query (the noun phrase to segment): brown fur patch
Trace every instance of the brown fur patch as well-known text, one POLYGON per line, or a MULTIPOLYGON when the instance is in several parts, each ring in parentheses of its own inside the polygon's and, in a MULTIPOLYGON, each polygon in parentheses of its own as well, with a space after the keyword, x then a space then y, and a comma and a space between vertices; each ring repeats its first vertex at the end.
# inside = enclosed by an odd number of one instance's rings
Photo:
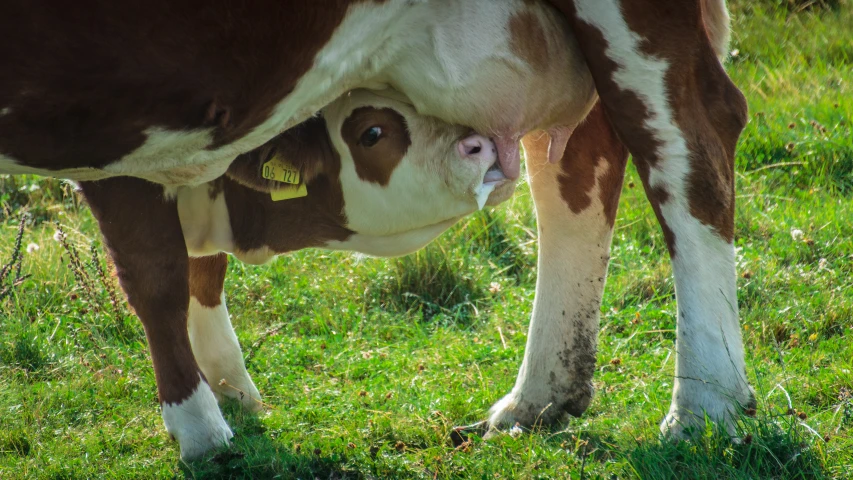
POLYGON ((189 269, 185 243, 175 202, 162 199, 163 187, 132 177, 117 177, 96 182, 81 182, 80 187, 102 231, 106 245, 113 260, 120 283, 128 299, 143 324, 151 353, 160 400, 164 403, 178 403, 190 396, 197 387, 200 373, 191 349, 187 328, 187 320, 189 297, 189 269))
POLYGON ((528 11, 522 11, 512 16, 508 25, 510 36, 510 48, 518 57, 524 59, 535 71, 545 71, 548 65, 548 43, 543 33, 543 27, 535 14, 528 11))
POLYGON ((641 46, 644 53, 667 59, 670 65, 665 78, 674 112, 674 119, 682 131, 689 150, 691 171, 688 180, 688 198, 691 214, 704 224, 712 227, 727 242, 733 241, 734 219, 734 153, 737 141, 746 121, 746 104, 743 96, 731 81, 723 69, 706 31, 699 2, 672 2, 625 2, 624 12, 630 28, 647 40, 641 46), (667 29, 660 29, 661 22, 665 22, 667 29))
MULTIPOLYGON (((705 224, 713 227, 722 238, 732 241, 734 212, 733 157, 736 143, 745 123, 746 107, 742 95, 732 83, 720 65, 703 24, 702 13, 698 2, 623 0, 621 4, 622 12, 631 29, 645 40, 640 44, 643 53, 668 60, 670 66, 665 80, 669 88, 669 99, 674 108, 674 119, 683 132, 690 154, 691 175, 688 179, 688 194, 691 214, 705 224)), ((551 0, 553 4, 567 14, 590 67, 602 100, 619 135, 633 153, 647 192, 666 236, 671 255, 675 255, 675 236, 660 213, 660 196, 649 191, 648 174, 658 163, 658 141, 643 126, 648 118, 648 111, 635 94, 621 90, 611 78, 617 65, 604 55, 608 44, 597 29, 577 19, 572 1, 567 0, 551 0)))
POLYGON ((688 194, 691 214, 705 224, 713 227, 722 238, 731 243, 734 237, 735 194, 734 185, 734 158, 736 145, 741 132, 746 125, 748 109, 744 96, 728 78, 719 62, 711 56, 710 46, 703 44, 702 48, 708 51, 700 57, 693 79, 696 84, 698 93, 697 103, 704 107, 705 116, 696 116, 692 105, 680 104, 675 116, 676 120, 683 129, 695 133, 689 141, 689 147, 692 152, 688 194))
POLYGON ((591 192, 599 184, 599 198, 604 208, 605 216, 610 226, 614 225, 627 159, 627 150, 614 133, 602 107, 597 103, 585 120, 579 125, 570 138, 561 161, 561 174, 559 178, 561 195, 573 213, 579 213, 589 207, 592 202, 591 192), (606 171, 600 178, 596 178, 596 170, 600 162, 606 162, 606 171))
POLYGON ((316 53, 327 43, 355 0, 327 0, 320 9, 313 0, 233 2, 228 0, 192 1, 101 2, 86 0, 76 4, 57 2, 47 7, 28 2, 5 4, 0 20, 0 31, 16 41, 0 43, 0 107, 11 111, 0 118, 0 152, 28 166, 49 169, 104 166, 139 148, 147 139, 146 130, 153 127, 176 131, 214 127, 214 149, 243 137, 270 116, 273 107, 289 95, 305 72, 312 67, 316 53), (94 30, 85 25, 99 25, 94 30))
POLYGON ((267 247, 278 254, 305 248, 324 246, 330 240, 345 241, 353 232, 345 228, 344 202, 340 179, 340 158, 332 151, 330 157, 325 160, 324 170, 306 182, 308 196, 282 201, 272 201, 269 194, 247 187, 227 176, 221 179, 235 244, 238 249, 245 252, 267 247))
POLYGON ((342 136, 348 147, 354 161, 356 172, 360 179, 386 187, 394 171, 406 154, 411 143, 411 139, 405 118, 395 110, 388 108, 377 109, 370 107, 362 107, 354 110, 351 114, 343 123, 341 129, 342 136), (381 138, 373 145, 364 144, 361 139, 363 134, 373 127, 381 128, 381 138))
POLYGON ((201 257, 189 257, 189 281, 190 295, 198 300, 201 305, 208 308, 212 308, 221 304, 221 296, 224 286, 224 281, 227 270, 228 260, 227 254, 220 253, 216 255, 201 257))
POLYGON ((285 131, 267 143, 260 147, 237 157, 228 168, 226 175, 240 184, 261 192, 268 192, 283 185, 279 182, 265 179, 262 175, 263 164, 277 155, 300 171, 300 182, 306 184, 328 168, 332 169, 337 168, 339 161, 330 140, 325 120, 319 115, 285 131))

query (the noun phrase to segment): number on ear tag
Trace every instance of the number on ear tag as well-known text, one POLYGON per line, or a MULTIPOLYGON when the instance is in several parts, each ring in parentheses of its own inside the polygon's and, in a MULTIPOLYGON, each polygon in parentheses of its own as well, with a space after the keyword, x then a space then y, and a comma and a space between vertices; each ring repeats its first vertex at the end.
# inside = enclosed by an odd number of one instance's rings
POLYGON ((275 155, 272 159, 263 164, 262 177, 266 179, 294 185, 298 185, 300 182, 300 174, 298 169, 294 166, 277 155, 275 155))

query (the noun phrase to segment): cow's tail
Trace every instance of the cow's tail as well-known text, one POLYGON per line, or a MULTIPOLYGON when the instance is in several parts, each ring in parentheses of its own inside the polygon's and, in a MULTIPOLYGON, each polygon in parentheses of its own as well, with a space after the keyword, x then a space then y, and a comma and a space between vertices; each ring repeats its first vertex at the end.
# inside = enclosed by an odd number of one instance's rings
POLYGON ((709 38, 711 45, 718 57, 722 59, 726 57, 728 53, 728 47, 731 35, 730 18, 725 0, 701 0, 702 14, 706 32, 709 38))

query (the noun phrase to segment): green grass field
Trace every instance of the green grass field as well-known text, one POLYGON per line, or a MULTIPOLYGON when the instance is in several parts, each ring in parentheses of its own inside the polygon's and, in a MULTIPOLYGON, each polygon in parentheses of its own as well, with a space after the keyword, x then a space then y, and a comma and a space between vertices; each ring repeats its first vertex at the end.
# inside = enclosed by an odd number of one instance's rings
POLYGON ((0 288, 0 346, 0 478, 320 478, 853 478, 853 297, 853 5, 789 13, 784 1, 738 2, 731 6, 735 20, 730 73, 749 99, 751 120, 742 137, 737 160, 739 297, 749 376, 760 402, 756 417, 742 420, 742 443, 733 443, 710 428, 693 442, 670 443, 660 438, 658 424, 668 408, 672 385, 675 302, 664 242, 632 166, 626 179, 602 312, 595 399, 587 413, 563 425, 485 442, 475 436, 464 448, 454 448, 448 439, 451 428, 483 419, 490 405, 511 389, 523 352, 536 275, 535 219, 526 185, 508 204, 468 218, 422 252, 400 259, 384 260, 320 251, 304 251, 259 268, 232 262, 226 284, 229 307, 253 377, 271 409, 256 418, 229 404, 223 410, 236 435, 231 449, 188 465, 163 428, 142 328, 120 300, 116 307, 96 265, 104 262, 93 218, 60 181, 0 178, 0 200, 9 207, 0 224, 0 264, 11 260, 22 212, 28 211, 32 221, 23 229, 20 276, 13 265, 0 288), (55 240, 56 222, 62 225, 68 250, 55 240))

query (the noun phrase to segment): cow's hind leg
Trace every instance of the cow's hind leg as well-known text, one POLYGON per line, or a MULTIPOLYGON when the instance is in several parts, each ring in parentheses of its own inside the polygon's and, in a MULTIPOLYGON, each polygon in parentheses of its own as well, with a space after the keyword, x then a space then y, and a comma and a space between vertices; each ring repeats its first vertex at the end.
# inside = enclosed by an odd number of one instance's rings
POLYGON ((132 177, 118 177, 95 182, 81 182, 80 187, 99 224, 109 251, 113 259, 121 286, 143 324, 151 353, 164 422, 167 430, 180 444, 181 456, 186 459, 197 458, 212 448, 227 445, 232 433, 221 414, 214 396, 194 358, 187 329, 187 313, 189 301, 188 257, 175 202, 163 199, 163 187, 132 177))
POLYGON ((727 29, 724 0, 659 1, 643 0, 551 0, 565 9, 592 73, 602 102, 619 136, 632 153, 650 201, 661 224, 672 261, 677 301, 677 332, 674 390, 670 410, 660 428, 666 433, 681 437, 703 423, 705 416, 726 426, 733 433, 734 415, 754 401, 745 374, 744 351, 739 327, 733 238, 734 222, 734 150, 748 114, 743 96, 726 75, 716 55, 724 50, 727 29))
POLYGON ((566 413, 578 416, 587 408, 593 396, 592 377, 595 369, 600 306, 606 277, 613 226, 628 153, 614 135, 600 106, 596 106, 585 121, 576 129, 559 164, 548 164, 548 135, 534 131, 523 139, 529 180, 536 208, 539 238, 538 276, 533 310, 524 358, 514 389, 491 409, 489 425, 496 428, 510 427, 517 423, 526 426, 558 420, 566 413))
POLYGON ((246 369, 241 349, 231 324, 225 301, 224 280, 227 269, 228 258, 226 254, 221 253, 217 255, 202 257, 190 257, 189 262, 190 303, 189 308, 189 338, 195 358, 217 398, 229 397, 239 400, 245 408, 251 411, 261 411, 260 395, 246 369))

